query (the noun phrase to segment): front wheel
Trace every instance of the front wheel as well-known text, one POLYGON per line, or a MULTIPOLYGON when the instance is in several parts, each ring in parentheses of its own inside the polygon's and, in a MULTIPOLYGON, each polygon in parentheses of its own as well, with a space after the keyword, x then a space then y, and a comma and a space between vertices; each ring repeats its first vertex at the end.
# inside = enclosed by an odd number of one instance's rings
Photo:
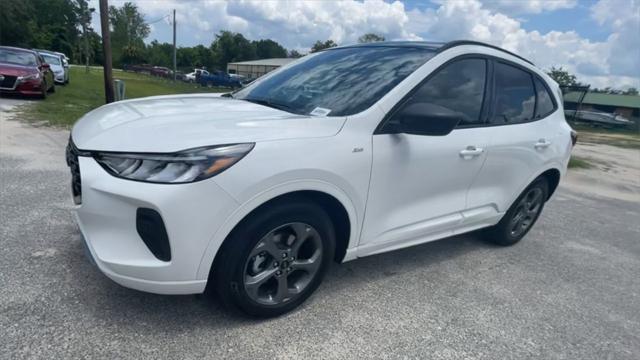
POLYGON ((520 241, 534 225, 543 209, 545 203, 548 197, 548 181, 544 178, 539 178, 523 191, 510 208, 498 224, 484 231, 485 238, 490 241, 499 245, 506 246, 512 245, 520 241))
POLYGON ((239 225, 226 240, 218 256, 213 271, 213 280, 218 296, 226 307, 239 310, 247 315, 259 317, 271 317, 280 315, 294 309, 306 300, 319 285, 334 255, 335 239, 333 226, 329 217, 323 209, 312 203, 294 201, 279 204, 252 216, 239 225))

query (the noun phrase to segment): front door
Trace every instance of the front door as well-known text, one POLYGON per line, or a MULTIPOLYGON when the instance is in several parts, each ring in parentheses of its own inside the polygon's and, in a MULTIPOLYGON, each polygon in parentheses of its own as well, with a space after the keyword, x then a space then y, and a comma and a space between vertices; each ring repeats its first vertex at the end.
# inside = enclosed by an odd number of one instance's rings
MULTIPOLYGON (((489 141, 488 133, 476 128, 484 123, 486 113, 483 108, 487 82, 487 60, 480 58, 463 58, 447 63, 434 72, 405 99, 393 113, 399 113, 403 107, 418 103, 430 104, 432 108, 443 107, 459 113, 461 121, 456 129, 444 136, 427 136, 398 133, 384 133, 385 124, 379 134, 373 135, 373 162, 369 193, 359 250, 361 256, 411 245, 446 236, 463 221, 462 211, 466 208, 467 190, 482 167, 486 157, 485 149, 489 141)), ((387 123, 394 123, 392 114, 387 123)))

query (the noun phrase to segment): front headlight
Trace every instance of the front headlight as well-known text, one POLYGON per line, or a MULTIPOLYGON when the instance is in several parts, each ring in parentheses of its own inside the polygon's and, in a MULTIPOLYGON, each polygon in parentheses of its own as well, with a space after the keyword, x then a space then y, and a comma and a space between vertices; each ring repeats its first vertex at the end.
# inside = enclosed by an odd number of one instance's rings
POLYGON ((40 73, 38 72, 39 73, 29 74, 31 75, 22 76, 18 77, 18 80, 21 81, 31 80, 35 80, 40 78, 40 73))
POLYGON ((227 169, 245 156, 254 147, 254 143, 245 143, 241 144, 224 145, 186 150, 175 153, 164 154, 160 153, 153 154, 135 153, 95 153, 94 158, 103 168, 116 177, 154 183, 186 183, 198 181, 212 177, 227 169))

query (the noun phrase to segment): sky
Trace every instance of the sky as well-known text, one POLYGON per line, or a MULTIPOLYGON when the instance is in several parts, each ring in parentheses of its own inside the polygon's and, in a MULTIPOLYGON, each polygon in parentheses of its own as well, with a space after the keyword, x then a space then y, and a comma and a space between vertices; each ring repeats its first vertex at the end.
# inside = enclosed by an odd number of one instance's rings
MULTIPOLYGON (((640 88, 640 0, 420 0, 345 0, 341 1, 325 0, 232 0, 129 0, 137 5, 151 26, 151 32, 146 41, 172 42, 172 30, 168 15, 176 8, 178 46, 210 45, 219 30, 239 32, 251 40, 271 38, 289 49, 307 52, 315 41, 331 39, 341 45, 355 43, 362 34, 371 32, 383 35, 388 40, 412 40, 445 41, 464 39, 483 41, 512 51, 531 60, 542 69, 561 66, 575 74, 579 80, 600 88, 608 86, 621 89, 631 87, 640 88)), ((99 32, 99 17, 95 14, 92 26, 99 32)), ((121 6, 126 0, 109 0, 110 5, 121 6)), ((92 0, 92 6, 98 8, 97 0, 92 0)))

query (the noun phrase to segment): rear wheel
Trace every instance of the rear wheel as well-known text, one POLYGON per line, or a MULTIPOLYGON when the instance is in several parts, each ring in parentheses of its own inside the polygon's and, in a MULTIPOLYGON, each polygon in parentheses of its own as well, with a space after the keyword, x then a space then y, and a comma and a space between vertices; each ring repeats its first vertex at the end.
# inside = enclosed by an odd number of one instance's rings
POLYGON ((334 255, 334 230, 330 219, 324 210, 315 204, 295 201, 276 205, 256 214, 238 226, 229 237, 221 249, 213 270, 213 280, 218 296, 226 307, 238 310, 248 315, 259 317, 271 317, 280 315, 294 309, 307 299, 319 285, 334 255))
POLYGON ((544 178, 539 178, 532 183, 516 200, 498 224, 486 230, 485 231, 485 238, 494 243, 505 246, 512 245, 520 241, 534 225, 543 209, 545 203, 548 197, 548 181, 544 178))

